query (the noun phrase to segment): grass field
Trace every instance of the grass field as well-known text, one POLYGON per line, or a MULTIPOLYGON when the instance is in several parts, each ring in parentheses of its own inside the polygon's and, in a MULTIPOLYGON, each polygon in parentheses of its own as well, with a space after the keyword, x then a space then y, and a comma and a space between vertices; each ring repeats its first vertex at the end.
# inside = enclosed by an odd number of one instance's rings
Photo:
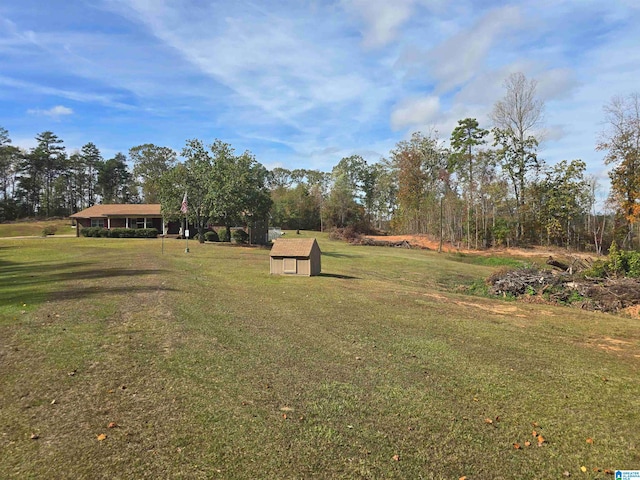
POLYGON ((189 242, 190 253, 184 254, 184 241, 80 238, 0 239, 0 479, 53 478, 390 479, 524 479, 579 478, 612 478, 605 469, 640 469, 640 320, 573 309, 470 296, 464 290, 512 259, 490 262, 424 251, 346 245, 317 234, 322 252, 323 276, 308 278, 270 276, 268 250, 189 242))
POLYGON ((70 220, 68 219, 58 219, 54 220, 37 220, 26 222, 0 223, 0 238, 27 236, 43 236, 43 231, 46 227, 55 228, 55 235, 75 235, 76 231, 70 220))

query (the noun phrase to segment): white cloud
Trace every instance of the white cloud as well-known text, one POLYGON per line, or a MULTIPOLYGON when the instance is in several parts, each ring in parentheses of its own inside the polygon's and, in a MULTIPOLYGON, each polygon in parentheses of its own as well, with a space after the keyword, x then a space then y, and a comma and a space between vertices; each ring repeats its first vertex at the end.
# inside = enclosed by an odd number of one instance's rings
POLYGON ((395 108, 391 115, 391 125, 393 129, 397 130, 404 127, 422 125, 431 123, 435 121, 440 113, 440 99, 436 96, 429 96, 422 98, 406 99, 395 108))
POLYGON ((428 53, 426 60, 430 75, 438 81, 436 91, 446 92, 466 83, 482 70, 492 48, 499 40, 501 35, 517 27, 521 21, 520 10, 516 7, 508 6, 492 10, 488 12, 470 28, 462 31, 450 38, 428 53))
POLYGON ((363 19, 364 27, 362 34, 364 47, 371 48, 381 47, 386 45, 396 38, 399 29, 410 17, 413 11, 414 4, 414 0, 396 0, 392 1, 384 0, 343 0, 342 4, 346 11, 363 19))
POLYGON ((30 109, 26 112, 33 115, 38 115, 47 116, 52 118, 57 119, 63 116, 71 115, 74 113, 72 109, 61 105, 57 105, 47 110, 37 109, 30 109))

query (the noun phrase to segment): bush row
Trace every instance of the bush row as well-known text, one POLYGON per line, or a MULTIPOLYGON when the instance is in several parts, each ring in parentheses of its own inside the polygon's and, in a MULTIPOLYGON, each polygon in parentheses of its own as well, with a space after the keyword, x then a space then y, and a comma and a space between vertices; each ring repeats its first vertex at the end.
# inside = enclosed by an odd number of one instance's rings
MULTIPOLYGON (((218 232, 214 230, 207 231, 204 235, 205 241, 212 242, 229 242, 230 240, 227 235, 226 229, 223 229, 218 232)), ((237 243, 243 244, 247 243, 249 238, 249 234, 241 229, 231 231, 231 236, 233 240, 237 243)))
POLYGON ((156 238, 158 235, 158 230, 154 228, 138 228, 134 229, 128 228, 115 228, 109 229, 98 227, 85 227, 80 230, 81 235, 85 237, 119 238, 156 238))
POLYGON ((615 242, 610 247, 608 258, 603 260, 596 261, 591 269, 584 274, 589 277, 606 278, 631 277, 636 278, 640 277, 640 252, 636 251, 630 251, 620 250, 615 242))

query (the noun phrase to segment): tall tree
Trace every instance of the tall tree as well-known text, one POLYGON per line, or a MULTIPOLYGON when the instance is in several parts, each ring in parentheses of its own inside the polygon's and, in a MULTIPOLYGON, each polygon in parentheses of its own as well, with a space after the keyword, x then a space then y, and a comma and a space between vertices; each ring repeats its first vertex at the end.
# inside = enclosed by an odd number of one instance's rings
POLYGON ((164 173, 170 169, 176 164, 177 158, 176 152, 170 148, 166 147, 161 147, 151 144, 145 144, 134 147, 129 150, 129 157, 133 164, 133 175, 139 181, 142 188, 142 195, 144 203, 158 203, 160 200, 160 179, 164 173))
POLYGON ((85 169, 85 185, 86 189, 85 196, 87 206, 91 206, 95 204, 96 200, 96 192, 97 176, 102 166, 103 160, 101 153, 97 146, 90 142, 81 147, 81 156, 85 169))
POLYGON ((578 238, 581 231, 581 221, 587 213, 589 208, 588 200, 590 187, 584 175, 586 164, 580 160, 573 160, 569 162, 563 160, 545 171, 545 177, 542 183, 542 194, 543 200, 540 206, 541 222, 544 226, 548 244, 553 243, 569 247, 573 244, 578 246, 578 238))
POLYGON ((493 129, 495 145, 499 147, 497 151, 502 167, 506 171, 511 182, 516 202, 517 228, 517 241, 524 236, 524 198, 527 176, 531 168, 539 166, 537 155, 539 140, 536 136, 536 129, 541 126, 543 119, 544 104, 536 95, 537 82, 533 80, 529 81, 522 73, 514 73, 508 77, 504 84, 506 91, 504 98, 495 103, 491 116, 495 128, 493 129))
POLYGON ((394 169, 397 173, 398 191, 397 195, 398 207, 394 221, 396 230, 406 233, 429 233, 429 229, 438 228, 438 215, 439 195, 438 184, 442 170, 446 170, 448 152, 441 144, 436 132, 426 135, 416 131, 409 141, 402 141, 397 144, 395 149, 391 151, 391 158, 394 169))
MULTIPOLYGON (((455 172, 461 180, 465 186, 465 196, 467 200, 467 246, 471 249, 471 237, 470 233, 471 225, 471 210, 476 207, 475 202, 475 192, 477 184, 475 173, 477 160, 476 153, 477 148, 486 142, 485 138, 489 132, 479 127, 478 121, 474 118, 467 118, 458 122, 458 126, 453 130, 450 141, 452 150, 451 160, 449 168, 455 172)), ((478 247, 478 213, 476 208, 475 215, 475 246, 478 247)))
POLYGON ((637 92, 624 97, 614 97, 604 108, 607 127, 602 134, 601 139, 596 148, 601 151, 606 151, 605 164, 614 166, 609 174, 611 181, 611 196, 627 226, 627 230, 623 245, 631 246, 633 242, 634 225, 640 218, 640 96, 637 92))
POLYGON ((0 200, 0 221, 16 219, 17 213, 17 206, 14 197, 15 181, 21 153, 17 147, 11 145, 11 141, 8 131, 0 126, 0 192, 3 196, 0 200))
POLYGON ((54 181, 63 169, 66 156, 63 141, 50 131, 46 131, 35 136, 38 144, 31 152, 27 161, 30 164, 24 169, 31 178, 34 183, 32 186, 32 192, 35 196, 36 189, 40 190, 42 206, 42 211, 37 211, 38 214, 43 214, 49 217, 56 206, 52 205, 54 181))
POLYGON ((131 180, 131 176, 126 163, 127 159, 125 155, 121 153, 117 153, 114 158, 108 160, 102 163, 98 172, 97 186, 102 198, 102 203, 126 203, 129 199, 129 187, 131 180))
POLYGON ((252 221, 266 219, 272 203, 267 184, 269 174, 267 169, 257 161, 252 153, 247 151, 240 155, 235 155, 232 146, 216 139, 213 144, 209 147, 213 157, 214 165, 210 194, 214 204, 213 217, 224 223, 229 236, 232 224, 248 224, 252 221))
POLYGON ((186 190, 188 199, 188 220, 198 228, 200 241, 204 242, 204 231, 209 221, 221 221, 225 226, 230 239, 230 227, 240 223, 247 224, 256 219, 265 220, 272 202, 267 188, 268 172, 254 157, 249 151, 237 156, 230 145, 219 140, 207 147, 200 140, 195 139, 188 141, 182 152, 185 162, 174 167, 163 174, 159 183, 159 192, 163 211, 167 216, 176 215, 179 210, 182 197, 186 190))

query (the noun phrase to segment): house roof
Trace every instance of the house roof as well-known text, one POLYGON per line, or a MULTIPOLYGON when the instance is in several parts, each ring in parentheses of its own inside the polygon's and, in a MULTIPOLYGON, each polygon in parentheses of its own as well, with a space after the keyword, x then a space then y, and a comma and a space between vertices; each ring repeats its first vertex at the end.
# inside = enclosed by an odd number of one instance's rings
POLYGON ((315 245, 319 253, 320 251, 315 238, 296 239, 291 239, 279 238, 275 240, 270 253, 270 257, 309 257, 315 245))
POLYGON ((72 218, 91 218, 121 216, 148 216, 161 217, 161 204, 106 204, 104 205, 95 205, 69 216, 72 218))

